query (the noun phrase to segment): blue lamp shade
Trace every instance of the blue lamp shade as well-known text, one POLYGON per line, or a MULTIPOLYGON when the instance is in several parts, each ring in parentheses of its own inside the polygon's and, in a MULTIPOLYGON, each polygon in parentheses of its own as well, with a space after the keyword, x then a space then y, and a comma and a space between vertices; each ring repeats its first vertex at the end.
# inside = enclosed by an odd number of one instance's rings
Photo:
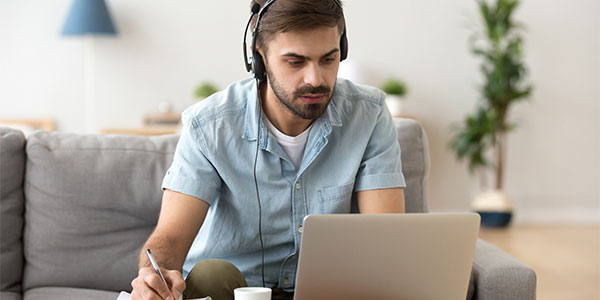
POLYGON ((66 36, 73 35, 78 35, 95 34, 116 35, 116 30, 111 19, 110 14, 104 0, 74 0, 70 10, 61 34, 66 36))

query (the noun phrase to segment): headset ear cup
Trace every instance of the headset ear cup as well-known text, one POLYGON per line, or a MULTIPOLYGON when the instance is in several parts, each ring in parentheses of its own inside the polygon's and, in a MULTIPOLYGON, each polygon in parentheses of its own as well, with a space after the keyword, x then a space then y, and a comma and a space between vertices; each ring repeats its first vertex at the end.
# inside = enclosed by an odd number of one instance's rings
POLYGON ((261 55, 258 51, 254 51, 253 56, 253 67, 254 77, 259 80, 262 81, 266 80, 266 76, 265 67, 262 56, 261 55))
POLYGON ((346 59, 348 54, 348 42, 347 37, 345 29, 340 39, 340 61, 342 61, 346 59))

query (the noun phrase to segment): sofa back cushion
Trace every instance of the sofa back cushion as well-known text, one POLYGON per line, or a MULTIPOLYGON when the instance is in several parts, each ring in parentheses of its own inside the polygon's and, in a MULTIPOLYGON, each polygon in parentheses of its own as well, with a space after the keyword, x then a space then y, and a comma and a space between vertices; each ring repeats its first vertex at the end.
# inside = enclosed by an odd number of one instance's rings
POLYGON ((396 129, 401 150, 402 170, 407 185, 404 191, 405 195, 405 209, 407 213, 423 213, 428 211, 427 202, 427 185, 430 162, 429 161, 429 150, 427 137, 421 125, 417 122, 411 119, 395 118, 394 123, 396 129))
POLYGON ((155 137, 84 135, 50 132, 37 132, 28 137, 26 149, 27 155, 25 182, 26 203, 24 241, 26 263, 23 284, 25 289, 44 286, 58 286, 88 288, 117 291, 131 289, 130 282, 137 274, 137 257, 141 247, 157 223, 162 195, 161 181, 172 160, 177 140, 175 135, 155 137))
POLYGON ((24 198, 23 189, 23 178, 25 163, 25 138, 22 132, 12 129, 1 127, 0 130, 0 292, 21 292, 21 282, 23 271, 23 239, 22 241, 23 223, 24 198))

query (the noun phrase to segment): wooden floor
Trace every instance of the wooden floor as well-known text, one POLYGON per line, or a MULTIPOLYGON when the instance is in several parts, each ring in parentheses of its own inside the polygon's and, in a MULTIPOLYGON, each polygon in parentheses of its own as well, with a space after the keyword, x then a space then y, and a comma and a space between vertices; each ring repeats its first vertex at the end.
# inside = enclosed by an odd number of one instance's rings
POLYGON ((506 229, 480 229, 480 238, 493 244, 514 256, 535 270, 537 277, 537 299, 544 300, 563 300, 570 299, 587 300, 600 300, 600 224, 594 225, 514 225, 506 229))

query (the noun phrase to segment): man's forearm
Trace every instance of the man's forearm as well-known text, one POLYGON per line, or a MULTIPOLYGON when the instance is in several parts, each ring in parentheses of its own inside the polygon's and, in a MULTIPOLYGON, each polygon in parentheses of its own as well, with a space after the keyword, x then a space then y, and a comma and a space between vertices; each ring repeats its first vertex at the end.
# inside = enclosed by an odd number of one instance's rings
POLYGON ((159 219, 155 229, 146 242, 143 247, 139 257, 138 264, 139 268, 145 267, 151 265, 145 253, 145 249, 150 249, 154 257, 161 268, 181 271, 187 254, 203 222, 209 207, 207 203, 191 196, 169 190, 165 190, 159 219))
POLYGON ((363 191, 357 192, 357 199, 360 213, 405 213, 405 207, 404 192, 403 188, 391 188, 387 189, 380 189, 363 191))
POLYGON ((159 266, 166 269, 182 271, 182 269, 188 249, 182 249, 181 245, 178 245, 177 240, 160 233, 154 232, 147 241, 140 252, 138 263, 138 268, 147 267, 151 267, 151 264, 145 252, 146 249, 150 249, 159 266))

